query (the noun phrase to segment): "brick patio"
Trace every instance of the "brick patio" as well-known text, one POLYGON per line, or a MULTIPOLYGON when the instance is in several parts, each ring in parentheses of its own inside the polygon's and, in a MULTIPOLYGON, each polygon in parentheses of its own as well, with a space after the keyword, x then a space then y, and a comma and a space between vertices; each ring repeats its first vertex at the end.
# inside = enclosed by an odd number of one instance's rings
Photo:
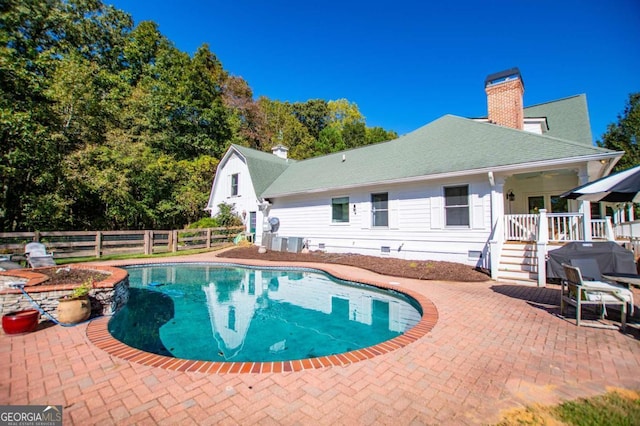
MULTIPOLYGON (((470 283, 421 281, 382 276, 347 266, 306 264, 343 277, 386 285, 390 282, 422 295, 434 304, 438 312, 438 321, 429 333, 404 347, 375 357, 347 365, 284 373, 241 373, 211 374, 199 372, 182 372, 139 364, 113 356, 93 345, 87 336, 87 324, 74 327, 50 326, 29 334, 0 337, 0 404, 63 405, 64 424, 186 424, 485 424, 498 421, 502 410, 534 403, 552 404, 564 400, 604 393, 610 386, 640 389, 640 342, 637 328, 631 325, 626 332, 577 326, 559 316, 559 291, 557 287, 540 288, 492 282, 470 283)), ((212 253, 180 258, 184 261, 216 261, 212 253)), ((102 262, 111 266, 119 262, 102 262)))

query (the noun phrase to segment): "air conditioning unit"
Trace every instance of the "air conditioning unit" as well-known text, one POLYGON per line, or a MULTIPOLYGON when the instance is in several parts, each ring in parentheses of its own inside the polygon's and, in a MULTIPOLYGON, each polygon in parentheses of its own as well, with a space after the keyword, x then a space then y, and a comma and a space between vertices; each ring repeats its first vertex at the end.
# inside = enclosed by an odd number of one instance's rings
POLYGON ((289 237, 287 243, 287 251, 293 253, 300 253, 302 249, 304 241, 302 237, 289 237))
POLYGON ((283 252, 287 251, 287 238, 281 237, 273 237, 271 250, 275 251, 279 251, 283 252))

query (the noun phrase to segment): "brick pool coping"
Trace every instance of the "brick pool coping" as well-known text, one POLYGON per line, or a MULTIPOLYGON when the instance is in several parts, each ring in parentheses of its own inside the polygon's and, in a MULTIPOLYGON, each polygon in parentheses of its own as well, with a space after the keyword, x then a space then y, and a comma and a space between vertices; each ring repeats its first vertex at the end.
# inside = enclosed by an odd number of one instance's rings
MULTIPOLYGON (((344 366, 391 352, 404 347, 418 340, 431 331, 438 321, 438 311, 434 304, 424 296, 407 289, 401 289, 391 284, 347 277, 316 264, 308 267, 321 271, 340 279, 352 281, 383 289, 391 290, 411 297, 419 304, 422 311, 421 319, 415 326, 401 335, 373 346, 339 354, 298 360, 267 362, 225 362, 190 360, 159 355, 143 351, 129 346, 114 338, 108 331, 108 317, 98 317, 87 326, 87 337, 97 347, 115 357, 128 361, 148 366, 183 372, 196 372, 208 374, 243 373, 268 373, 291 372, 335 366, 344 366)), ((243 262, 233 259, 229 263, 253 267, 266 266, 243 262)), ((291 268, 292 264, 283 264, 270 263, 269 267, 291 268)), ((162 264, 169 263, 186 263, 182 261, 170 262, 153 262, 162 264)), ((194 262, 218 264, 221 262, 194 262)))

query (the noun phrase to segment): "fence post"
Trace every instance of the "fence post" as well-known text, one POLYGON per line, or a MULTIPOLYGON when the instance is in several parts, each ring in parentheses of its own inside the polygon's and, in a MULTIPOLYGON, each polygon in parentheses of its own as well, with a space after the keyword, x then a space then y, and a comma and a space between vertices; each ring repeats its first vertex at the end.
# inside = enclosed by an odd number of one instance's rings
POLYGON ((100 231, 96 231, 95 242, 95 255, 96 259, 101 257, 102 247, 102 232, 100 231))
POLYGON ((145 229, 144 238, 144 253, 145 255, 149 255, 150 253, 149 249, 150 235, 150 231, 146 230, 145 229))
POLYGON ((206 247, 207 249, 211 248, 211 228, 207 228, 207 238, 206 247))
POLYGON ((173 230, 172 233, 172 247, 171 251, 173 252, 177 252, 178 250, 178 232, 177 230, 173 230))
POLYGON ((33 240, 35 242, 39 242, 40 240, 40 231, 36 230, 34 233, 33 240))

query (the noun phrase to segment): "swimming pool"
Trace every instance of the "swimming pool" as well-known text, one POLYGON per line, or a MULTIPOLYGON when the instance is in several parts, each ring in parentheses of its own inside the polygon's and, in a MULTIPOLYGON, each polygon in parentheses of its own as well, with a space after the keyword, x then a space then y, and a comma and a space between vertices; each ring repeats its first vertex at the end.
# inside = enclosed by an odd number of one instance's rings
POLYGON ((299 268, 289 269, 272 268, 260 269, 235 265, 205 264, 164 264, 128 267, 131 288, 128 304, 109 321, 108 328, 112 336, 132 347, 160 355, 193 360, 228 362, 264 362, 314 358, 347 352, 375 345, 401 335, 421 320, 421 307, 415 300, 401 293, 339 280, 319 271, 299 268))

